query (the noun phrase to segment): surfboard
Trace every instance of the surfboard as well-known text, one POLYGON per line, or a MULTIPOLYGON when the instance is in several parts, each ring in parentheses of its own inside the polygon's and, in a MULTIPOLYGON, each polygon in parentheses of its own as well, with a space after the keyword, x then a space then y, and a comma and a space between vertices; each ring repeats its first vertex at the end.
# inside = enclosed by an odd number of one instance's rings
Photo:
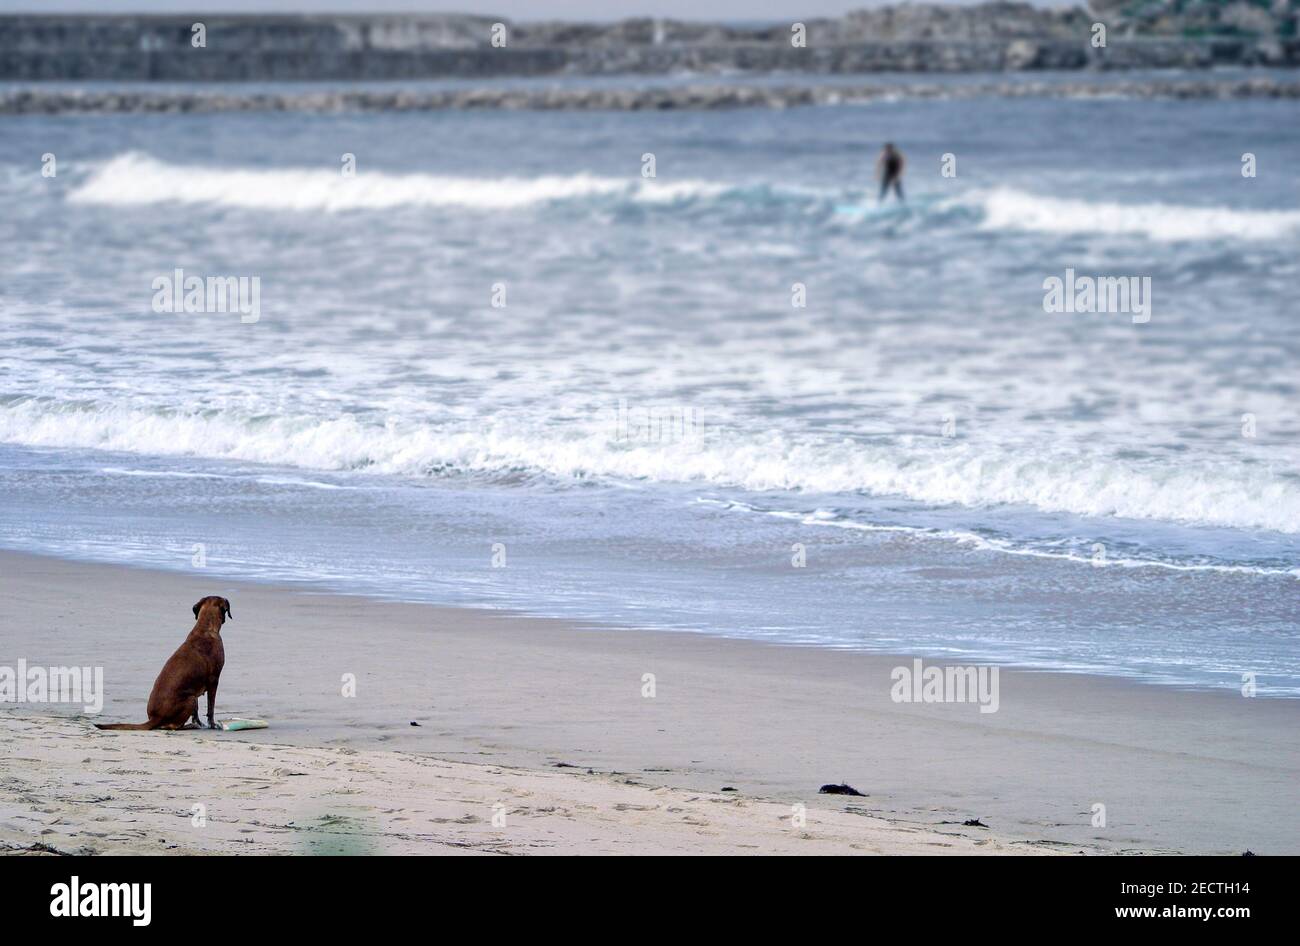
POLYGON ((837 204, 832 208, 836 214, 851 216, 866 217, 889 216, 907 212, 912 209, 925 209, 934 204, 935 198, 925 196, 902 201, 890 196, 885 201, 878 203, 874 202, 853 204, 837 204))
POLYGON ((268 728, 268 723, 263 720, 238 718, 233 718, 222 721, 221 728, 225 731, 235 731, 268 728))

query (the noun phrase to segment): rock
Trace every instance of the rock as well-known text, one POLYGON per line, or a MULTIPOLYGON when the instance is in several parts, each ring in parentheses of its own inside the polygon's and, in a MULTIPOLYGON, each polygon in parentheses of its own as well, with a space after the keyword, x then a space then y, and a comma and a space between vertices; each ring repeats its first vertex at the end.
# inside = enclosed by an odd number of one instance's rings
POLYGON ((1040 57, 1040 48, 1037 43, 1024 39, 1015 39, 1007 46, 1004 60, 1005 68, 1013 70, 1018 70, 1030 68, 1036 65, 1040 57))
POLYGON ((1278 30, 1273 17, 1267 9, 1238 0, 1223 7, 1218 14, 1217 22, 1238 32, 1252 35, 1271 36, 1278 30))
POLYGON ((1254 61, 1260 65, 1273 66, 1282 66, 1287 64, 1287 51, 1279 40, 1270 38, 1261 40, 1254 46, 1254 61))

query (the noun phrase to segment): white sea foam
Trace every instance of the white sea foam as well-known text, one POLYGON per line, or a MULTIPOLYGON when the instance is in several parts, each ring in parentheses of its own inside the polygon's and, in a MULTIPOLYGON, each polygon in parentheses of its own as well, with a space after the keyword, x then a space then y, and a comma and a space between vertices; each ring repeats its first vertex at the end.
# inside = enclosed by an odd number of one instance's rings
POLYGON ((134 151, 117 157, 95 170, 68 198, 76 204, 135 205, 166 203, 206 204, 251 209, 335 212, 417 206, 499 210, 565 200, 611 197, 650 203, 713 196, 727 189, 726 185, 687 180, 670 182, 630 177, 626 179, 580 174, 560 176, 480 178, 422 174, 393 174, 367 169, 345 178, 339 170, 322 168, 240 169, 168 164, 134 151))
POLYGON ((1097 567, 1126 568, 1153 568, 1172 571, 1264 575, 1300 578, 1300 568, 1276 568, 1242 565, 1174 562, 1157 559, 1123 557, 1096 557, 1069 551, 1057 551, 1019 546, 1009 540, 985 536, 965 530, 869 523, 838 516, 826 510, 817 510, 810 514, 795 511, 760 508, 745 502, 716 500, 700 498, 695 502, 753 514, 797 521, 804 525, 837 528, 853 531, 891 533, 943 539, 984 550, 1004 554, 1060 561, 1097 567))
POLYGON ((369 425, 350 415, 328 418, 307 416, 245 417, 229 412, 163 412, 26 399, 0 406, 0 441, 43 447, 91 448, 150 455, 179 455, 247 461, 318 470, 357 470, 400 475, 422 475, 446 471, 498 474, 526 471, 562 478, 604 477, 665 482, 697 482, 756 491, 781 490, 897 496, 928 504, 978 506, 1016 504, 1085 516, 1133 518, 1300 533, 1300 484, 1259 468, 1178 460, 1137 462, 1073 452, 1011 452, 989 444, 871 444, 843 439, 797 437, 777 432, 711 437, 677 443, 631 443, 615 441, 603 426, 518 424, 500 419, 467 426, 437 428, 397 419, 369 425))
POLYGON ((1157 203, 1127 204, 1041 196, 1014 189, 1000 188, 981 195, 976 199, 983 214, 981 228, 996 230, 1003 229, 1053 233, 1091 232, 1120 235, 1134 235, 1165 242, 1229 238, 1239 240, 1271 240, 1300 234, 1300 210, 1244 210, 1219 207, 1197 207, 1157 203))
POLYGON ((232 480, 240 478, 246 478, 265 485, 309 488, 327 490, 354 490, 361 487, 349 486, 287 476, 267 475, 238 477, 237 475, 202 472, 164 470, 144 470, 115 467, 103 467, 100 472, 106 475, 117 476, 168 479, 195 479, 232 480))

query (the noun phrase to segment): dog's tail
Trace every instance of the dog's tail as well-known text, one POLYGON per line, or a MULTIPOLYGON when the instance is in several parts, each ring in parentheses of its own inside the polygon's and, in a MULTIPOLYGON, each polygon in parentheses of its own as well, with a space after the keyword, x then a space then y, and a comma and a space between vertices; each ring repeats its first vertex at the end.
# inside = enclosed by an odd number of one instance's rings
POLYGON ((96 728, 102 730, 152 730, 156 726, 151 722, 130 724, 128 723, 106 724, 95 724, 96 728))

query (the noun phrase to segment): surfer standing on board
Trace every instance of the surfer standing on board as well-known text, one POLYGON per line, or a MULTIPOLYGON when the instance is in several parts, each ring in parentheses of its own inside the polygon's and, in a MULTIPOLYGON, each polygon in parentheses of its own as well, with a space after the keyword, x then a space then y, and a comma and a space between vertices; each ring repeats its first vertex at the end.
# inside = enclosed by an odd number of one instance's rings
POLYGON ((895 148, 894 143, 886 143, 883 148, 876 162, 876 176, 881 180, 881 188, 879 193, 878 202, 882 202, 892 186, 899 201, 904 200, 901 182, 901 178, 905 165, 905 160, 901 152, 895 148))

